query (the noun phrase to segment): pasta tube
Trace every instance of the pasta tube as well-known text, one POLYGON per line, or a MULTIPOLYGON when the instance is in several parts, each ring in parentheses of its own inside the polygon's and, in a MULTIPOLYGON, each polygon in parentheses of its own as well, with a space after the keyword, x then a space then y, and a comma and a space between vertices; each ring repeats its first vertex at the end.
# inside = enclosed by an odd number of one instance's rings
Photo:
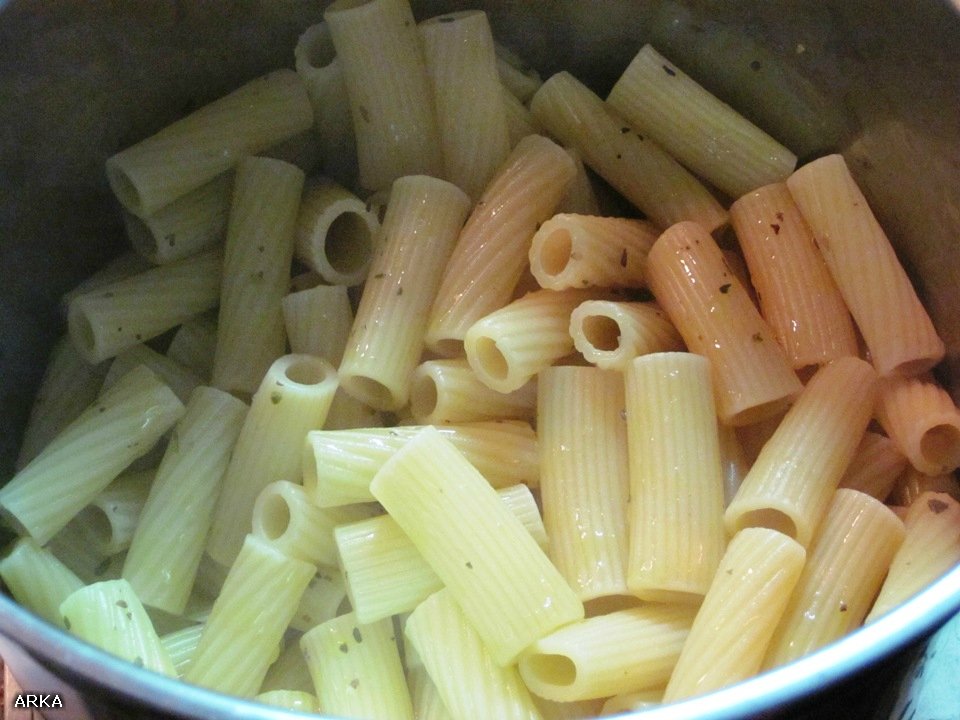
POLYGON ((138 366, 100 397, 48 445, 45 450, 12 478, 0 491, 0 510, 21 534, 28 535, 43 544, 61 529, 131 462, 149 451, 160 438, 183 414, 185 408, 168 387, 146 368, 138 366))
POLYGON ((169 444, 150 490, 123 566, 123 574, 145 604, 176 615, 184 612, 194 583, 222 480, 247 410, 245 403, 228 394, 213 388, 201 386, 191 396, 184 415, 175 428, 176 441, 169 444))
POLYGON ((228 465, 214 512, 206 549, 212 558, 227 567, 231 564, 251 527, 251 514, 256 499, 263 487, 274 481, 299 477, 303 443, 308 432, 322 426, 337 386, 336 372, 325 360, 308 355, 288 355, 274 361, 253 398, 228 465))
POLYGON ((682 350, 684 346, 682 338, 664 312, 654 303, 626 302, 610 300, 588 300, 578 306, 571 315, 569 330, 575 347, 587 360, 604 369, 625 370, 635 357, 650 353, 682 350))
POLYGON ((706 188, 653 140, 632 130, 629 124, 610 106, 568 72, 560 72, 549 78, 533 97, 530 106, 534 119, 566 146, 576 149, 588 165, 649 218, 657 226, 665 228, 683 220, 697 222, 709 233, 727 224, 727 212, 706 188))
POLYGON ((304 85, 293 70, 280 70, 256 79, 165 128, 153 136, 114 155, 106 163, 107 177, 116 196, 129 211, 140 216, 148 215, 207 182, 236 164, 244 155, 254 155, 310 127, 313 122, 313 114, 304 85))
POLYGON ((408 618, 404 630, 453 720, 470 720, 474 718, 496 718, 500 720, 540 720, 540 715, 516 668, 512 666, 503 667, 497 663, 448 590, 440 590, 424 600, 408 618))
POLYGON ((648 222, 629 219, 559 213, 542 224, 533 237, 529 255, 531 271, 541 287, 554 290, 590 287, 641 287, 645 285, 646 257, 660 231, 648 222))
POLYGON ((794 154, 710 93, 661 55, 650 45, 645 45, 626 68, 610 92, 606 101, 640 132, 651 137, 693 172, 732 197, 739 197, 759 187, 783 180, 795 169, 797 159, 794 154))
POLYGON ((702 356, 685 353, 657 353, 636 358, 626 370, 626 430, 628 439, 630 503, 629 511, 630 545, 627 584, 632 594, 649 601, 698 603, 709 587, 727 542, 723 525, 724 491, 716 416, 708 361, 702 356))
POLYGON ((158 636, 146 611, 129 584, 125 580, 119 579, 97 583, 80 588, 66 598, 59 608, 65 628, 78 637, 134 664, 176 678, 176 671, 158 636))
POLYGON ((85 584, 48 549, 43 548, 30 538, 20 538, 0 561, 0 577, 16 602, 53 624, 63 626, 63 617, 60 612, 61 603, 70 595, 85 584))
POLYGON ((740 198, 730 207, 731 221, 750 271, 750 278, 759 298, 762 313, 795 368, 824 363, 841 356, 859 355, 854 327, 845 304, 816 245, 809 229, 785 184, 778 183, 757 189, 740 198))
POLYGON ((628 529, 627 512, 630 484, 627 450, 627 427, 622 414, 625 400, 622 374, 589 367, 556 367, 543 370, 539 375, 537 420, 541 475, 540 490, 547 533, 551 540, 550 558, 583 602, 600 597, 627 594, 628 529))
POLYGON ((413 720, 412 705, 406 683, 391 620, 386 619, 370 624, 359 624, 352 612, 321 624, 301 637, 300 642, 315 688, 320 707, 323 712, 340 717, 365 718, 372 720, 413 720))
POLYGON ((430 316, 426 337, 427 348, 447 357, 459 356, 466 331, 480 318, 506 305, 527 261, 529 244, 538 224, 553 214, 567 184, 574 177, 575 169, 572 159, 560 146, 545 137, 534 135, 521 140, 502 164, 476 204, 461 232, 452 256, 446 267, 430 316))
POLYGON ((77 349, 88 363, 96 364, 137 344, 148 340, 217 305, 219 299, 222 268, 220 252, 214 250, 146 271, 73 298, 68 307, 68 330, 77 349))
POLYGON ((892 560, 904 537, 903 524, 895 514, 878 500, 857 491, 843 489, 836 492, 811 546, 805 566, 771 642, 764 661, 764 668, 773 668, 810 653, 860 626, 878 592, 892 560))
POLYGON ((444 583, 499 665, 511 664, 529 643, 562 625, 584 617, 582 604, 522 525, 502 505, 493 489, 459 452, 434 429, 427 427, 413 438, 383 466, 371 484, 371 491, 398 523, 444 583))
POLYGON ((817 244, 870 352, 871 360, 881 376, 892 374, 907 376, 917 375, 937 364, 944 356, 945 348, 886 235, 876 219, 841 155, 830 155, 806 164, 786 181, 790 191, 812 231, 817 244))
POLYGON ((724 424, 747 425, 776 414, 786 408, 800 390, 801 386, 773 332, 757 311, 742 285, 732 274, 714 240, 697 224, 686 222, 672 226, 658 240, 648 255, 648 282, 657 300, 677 328, 691 352, 706 356, 710 360, 719 417, 724 424))
POLYGON ((800 544, 779 532, 764 528, 748 528, 736 534, 728 546, 712 583, 699 609, 664 692, 663 702, 667 703, 719 689, 756 674, 771 638, 803 568, 807 553, 800 544))
POLYGON ((294 243, 294 231, 305 173, 287 162, 264 158, 247 157, 240 161, 237 170, 227 231, 212 385, 227 391, 253 394, 274 359, 284 354, 285 342, 281 302, 287 290, 294 243))
POLYGON ((808 546, 846 469, 853 458, 871 416, 876 396, 876 374, 870 365, 858 358, 846 357, 833 361, 818 371, 763 448, 726 511, 725 522, 730 535, 752 524, 771 527, 795 538, 804 548, 808 546))
POLYGON ((519 664, 520 673, 528 687, 538 695, 556 701, 568 702, 582 699, 603 698, 626 692, 659 688, 668 681, 689 633, 696 611, 696 606, 651 603, 642 606, 595 617, 568 625, 537 641, 521 656, 519 664))
POLYGON ((469 210, 469 199, 460 189, 448 182, 427 176, 405 176, 394 181, 381 234, 382 249, 373 262, 339 368, 341 386, 352 396, 379 410, 399 410, 409 401, 410 377, 423 351, 429 309, 435 298, 446 262, 453 251, 457 236, 469 210))
POLYGON ((328 7, 324 14, 343 73, 349 99, 359 166, 359 185, 370 191, 382 190, 398 177, 419 174, 438 176, 443 165, 432 96, 413 15, 407 0, 339 0, 328 7))

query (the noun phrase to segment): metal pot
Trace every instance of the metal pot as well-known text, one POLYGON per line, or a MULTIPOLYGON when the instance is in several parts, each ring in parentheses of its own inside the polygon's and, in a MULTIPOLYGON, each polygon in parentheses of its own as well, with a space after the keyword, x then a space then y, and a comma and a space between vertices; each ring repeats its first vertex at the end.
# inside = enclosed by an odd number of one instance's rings
MULTIPOLYGON (((51 345, 64 327, 58 297, 122 247, 122 222, 102 172, 105 157, 167 124, 186 108, 198 106, 267 69, 291 64, 293 46, 301 29, 322 19, 322 4, 311 0, 194 3, 165 0, 92 4, 77 0, 0 0, 0 378, 0 478, 10 477, 25 419, 51 345)), ((960 313, 955 312, 960 281, 960 16, 945 0, 797 3, 787 2, 689 2, 663 10, 662 3, 627 0, 581 0, 477 2, 414 2, 419 17, 476 5, 486 7, 499 39, 520 52, 545 75, 564 67, 604 92, 644 41, 674 39, 677 54, 696 56, 696 32, 733 29, 765 52, 755 80, 722 92, 760 92, 788 74, 811 82, 829 120, 823 145, 805 148, 806 154, 842 149, 911 274, 949 349, 941 377, 956 394, 960 387, 960 313)), ((647 719, 691 717, 888 717, 901 681, 929 635, 960 611, 960 567, 909 602, 862 630, 798 662, 726 690, 642 715, 647 719)), ((0 653, 32 692, 58 693, 65 709, 50 711, 50 718, 279 718, 291 715, 176 682, 123 663, 57 630, 0 595, 0 653)))

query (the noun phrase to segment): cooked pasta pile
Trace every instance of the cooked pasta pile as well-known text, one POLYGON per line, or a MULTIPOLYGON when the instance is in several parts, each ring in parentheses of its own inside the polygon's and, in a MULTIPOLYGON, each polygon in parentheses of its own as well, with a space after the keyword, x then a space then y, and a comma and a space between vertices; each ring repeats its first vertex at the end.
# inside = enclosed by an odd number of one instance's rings
POLYGON ((889 611, 960 562, 960 410, 930 372, 944 356, 943 343, 841 155, 826 155, 797 168, 797 155, 713 95, 650 45, 640 48, 605 100, 567 71, 542 80, 495 40, 483 11, 457 12, 415 22, 406 0, 339 0, 299 39, 290 68, 262 76, 107 160, 106 173, 126 217, 133 250, 68 294, 68 335, 55 347, 27 428, 16 476, 0 490, 1 517, 19 536, 0 562, 0 574, 13 597, 44 619, 137 665, 212 689, 297 710, 354 718, 584 718, 672 702, 715 690, 803 656, 889 611))

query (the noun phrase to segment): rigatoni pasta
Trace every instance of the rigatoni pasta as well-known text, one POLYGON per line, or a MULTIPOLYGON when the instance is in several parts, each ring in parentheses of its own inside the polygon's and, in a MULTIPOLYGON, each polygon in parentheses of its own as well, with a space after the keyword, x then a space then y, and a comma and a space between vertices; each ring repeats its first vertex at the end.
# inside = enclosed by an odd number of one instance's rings
POLYGON ((787 179, 788 188, 812 231, 817 244, 870 352, 871 359, 880 375, 896 374, 910 376, 928 370, 944 357, 944 346, 906 273, 841 155, 828 155, 805 165, 787 179))
POLYGON ((569 330, 576 348, 586 360, 604 369, 615 369, 624 371, 635 357, 650 353, 684 350, 683 340, 664 312, 654 303, 630 302, 611 300, 588 300, 578 306, 571 314, 569 330))
POLYGON ((648 283, 657 300, 677 328, 691 352, 703 355, 710 359, 719 417, 724 424, 746 425, 774 415, 786 408, 802 388, 769 326, 759 314, 742 285, 729 269, 718 246, 708 233, 695 223, 685 222, 673 226, 662 234, 648 255, 648 283))

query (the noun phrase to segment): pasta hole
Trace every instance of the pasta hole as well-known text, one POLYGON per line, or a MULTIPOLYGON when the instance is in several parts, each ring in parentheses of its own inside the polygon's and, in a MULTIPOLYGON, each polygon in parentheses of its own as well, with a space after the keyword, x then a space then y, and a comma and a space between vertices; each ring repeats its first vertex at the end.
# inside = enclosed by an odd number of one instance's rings
POLYGON ((792 538, 797 539, 797 528, 795 522, 784 512, 771 508, 764 508, 744 513, 737 518, 736 531, 751 527, 760 527, 778 531, 792 538))
POLYGON ((311 28, 309 36, 307 37, 306 56, 307 63, 313 68, 322 68, 332 63, 336 55, 331 36, 325 25, 318 25, 311 28))
POLYGON ((362 402, 374 408, 387 410, 396 409, 395 399, 393 393, 386 385, 369 377, 357 376, 341 377, 341 382, 347 391, 362 402))
POLYGON ((585 338, 597 351, 611 352, 619 349, 620 341, 620 326, 614 319, 603 315, 593 315, 585 317, 582 324, 582 331, 585 338))
POLYGON ((960 464, 960 428, 949 424, 941 424, 931 428, 924 433, 920 442, 921 455, 929 462, 945 472, 950 471, 960 464))
POLYGON ((451 338, 437 340, 432 345, 432 349, 438 354, 444 357, 451 357, 449 358, 462 357, 464 354, 464 345, 462 340, 451 338))
POLYGON ((286 378, 295 383, 303 385, 316 385, 320 384, 326 380, 328 376, 328 370, 325 364, 316 361, 312 359, 296 360, 286 367, 284 371, 286 378))
POLYGON ((92 541, 98 551, 103 551, 109 548, 113 540, 113 527, 106 513, 99 507, 95 505, 88 505, 77 517, 75 521, 81 525, 92 541))
POLYGON ((497 345, 494 339, 487 337, 480 337, 476 344, 476 351, 477 359, 484 372, 488 374, 491 378, 498 380, 505 380, 509 373, 509 365, 507 360, 497 345))
POLYGON ((411 388, 411 412, 415 418, 424 418, 433 414, 436 410, 439 398, 435 379, 426 373, 414 377, 411 388))
POLYGON ((354 212, 343 212, 334 219, 328 227, 324 242, 324 254, 331 268, 339 274, 349 275, 359 272, 369 263, 373 250, 373 245, 370 229, 363 217, 354 212))
POLYGON ((158 256, 158 245, 156 237, 147 224, 141 219, 131 213, 124 213, 124 218, 127 235, 135 251, 152 262, 154 262, 158 256))
POLYGON ((106 168, 107 178, 112 190, 123 205, 136 215, 142 212, 142 198, 137 188, 124 171, 118 168, 111 163, 108 163, 106 168))
POLYGON ((70 321, 71 337, 84 349, 89 353, 94 353, 97 344, 94 329, 88 317, 82 313, 76 313, 71 316, 70 321))
POLYGON ((555 654, 534 654, 526 659, 527 668, 530 673, 546 684, 557 686, 570 686, 576 681, 577 673, 575 663, 567 656, 555 654))
POLYGON ((545 240, 541 248, 540 256, 541 266, 545 273, 552 276, 558 275, 564 271, 570 261, 572 252, 572 239, 569 231, 561 228, 552 232, 545 240))
POLYGON ((271 494, 265 498, 261 514, 261 530, 266 538, 272 541, 276 541, 286 533, 291 521, 290 509, 286 499, 280 494, 271 494))

